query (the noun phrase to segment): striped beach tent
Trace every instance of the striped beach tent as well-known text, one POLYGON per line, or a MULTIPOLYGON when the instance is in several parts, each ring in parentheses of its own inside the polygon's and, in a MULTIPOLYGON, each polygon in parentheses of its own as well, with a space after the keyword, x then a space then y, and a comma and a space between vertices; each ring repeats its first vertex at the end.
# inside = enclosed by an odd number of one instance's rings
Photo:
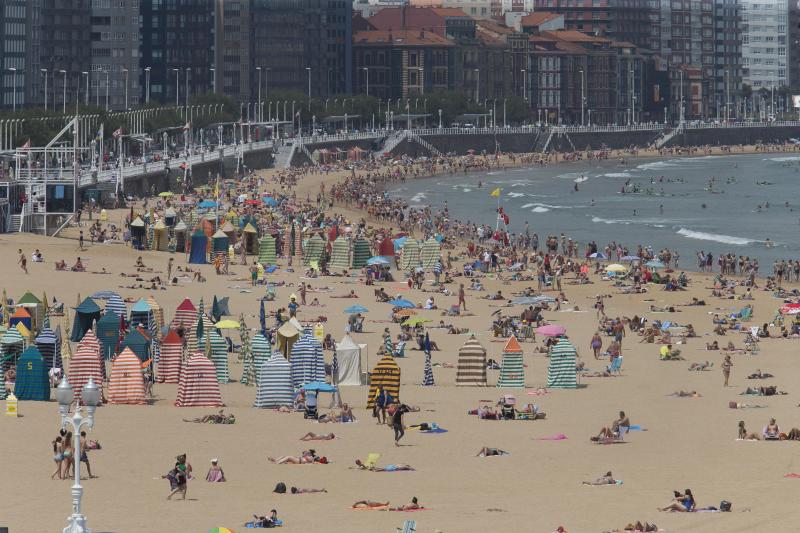
POLYGON ((150 344, 150 340, 137 329, 132 329, 120 343, 120 350, 129 349, 136 354, 140 361, 146 361, 151 358, 150 344))
POLYGON ((374 405, 377 388, 379 386, 392 396, 395 401, 399 401, 401 369, 390 354, 386 354, 381 358, 373 369, 370 375, 370 383, 367 407, 371 409, 374 405))
POLYGON ((53 368, 62 368, 63 363, 61 356, 61 343, 51 328, 44 328, 35 340, 35 344, 42 356, 48 369, 53 368))
POLYGON ((199 341, 199 346, 204 348, 206 342, 205 335, 208 334, 210 343, 211 352, 210 357, 216 369, 217 380, 221 383, 229 383, 228 357, 227 344, 222 336, 212 326, 204 330, 204 336, 199 341))
POLYGON ((118 353, 117 349, 120 341, 120 317, 112 311, 107 311, 97 323, 97 336, 101 346, 101 354, 104 359, 108 360, 118 353))
POLYGON ((456 382, 456 386, 487 386, 486 355, 486 350, 473 334, 460 349, 458 355, 456 382))
POLYGON ((331 259, 328 265, 330 270, 344 270, 350 268, 350 241, 344 237, 340 236, 332 243, 331 259))
POLYGON ((259 251, 258 262, 265 265, 272 265, 276 264, 276 242, 275 238, 268 234, 265 234, 259 241, 259 251))
POLYGON ((22 353, 25 347, 25 339, 16 327, 10 327, 5 333, 0 341, 0 348, 2 351, 3 361, 2 368, 3 372, 10 368, 14 367, 19 357, 22 353))
POLYGON ((87 297, 79 306, 74 308, 74 316, 71 334, 69 340, 76 343, 82 339, 86 331, 92 329, 96 321, 100 319, 101 309, 91 298, 87 297))
POLYGON ((108 402, 112 404, 145 404, 145 388, 141 362, 135 353, 126 347, 114 360, 109 378, 108 391, 108 402))
POLYGON ((566 339, 562 338, 551 350, 550 358, 548 367, 547 388, 577 388, 576 356, 577 356, 575 347, 566 339))
POLYGON ((151 309, 153 314, 153 318, 156 326, 155 331, 157 337, 159 337, 161 330, 165 324, 164 310, 156 301, 152 296, 148 296, 147 302, 151 309))
POLYGON ((513 335, 507 342, 503 350, 500 374, 496 387, 507 387, 524 388, 525 384, 525 379, 523 361, 523 350, 516 339, 513 335))
POLYGON ((76 399, 80 399, 82 389, 91 378, 100 390, 102 399, 103 381, 103 374, 104 370, 98 352, 89 344, 79 343, 75 353, 70 360, 68 376, 68 381, 72 387, 76 399))
POLYGON ((256 380, 259 380, 260 370, 261 366, 269 359, 272 354, 271 346, 269 342, 263 334, 259 332, 254 335, 253 334, 251 346, 256 372, 256 380))
POLYGON ((177 307, 171 323, 171 328, 176 329, 180 326, 183 326, 185 330, 192 328, 196 324, 197 318, 197 310, 196 308, 189 298, 185 298, 177 307))
POLYGON ((290 354, 292 384, 296 390, 308 383, 315 381, 324 381, 326 376, 322 345, 311 334, 304 334, 293 344, 290 354))
POLYGON ((433 237, 431 237, 423 243, 420 254, 421 258, 422 268, 426 271, 432 271, 434 268, 441 255, 441 247, 439 242, 433 237))
POLYGON ((175 330, 170 330, 161 342, 161 350, 160 359, 158 363, 158 375, 166 383, 178 383, 179 381, 182 362, 182 340, 175 330))
POLYGON ((13 314, 9 317, 9 326, 11 327, 15 326, 19 323, 24 324, 28 330, 31 330, 33 326, 33 319, 30 313, 23 307, 17 307, 13 314))
POLYGON ((431 355, 430 350, 426 350, 425 354, 424 369, 423 386, 435 386, 435 383, 432 368, 431 355))
POLYGON ((308 266, 311 261, 319 261, 326 247, 326 242, 320 235, 315 233, 312 237, 308 239, 304 252, 303 259, 303 264, 308 266))
POLYGON ((105 379, 107 375, 106 367, 102 358, 101 353, 102 348, 99 340, 93 330, 89 329, 85 334, 78 344, 78 350, 83 346, 93 351, 96 355, 100 363, 102 377, 105 379))
POLYGON ((50 386, 48 374, 49 369, 46 365, 42 355, 36 347, 32 346, 24 351, 18 361, 16 367, 16 377, 14 393, 18 400, 37 401, 50 401, 50 386))
POLYGON ((273 408, 283 406, 291 406, 293 402, 293 391, 291 373, 291 364, 280 353, 276 352, 259 368, 257 392, 254 407, 259 408, 273 408))
POLYGON ((420 245, 417 240, 409 237, 406 240, 401 250, 401 258, 400 265, 402 270, 410 270, 418 267, 420 263, 420 245))
POLYGON ((121 317, 127 320, 127 308, 126 304, 120 295, 114 294, 106 301, 105 308, 105 313, 113 312, 119 317, 121 317))
POLYGON ((358 238, 353 241, 352 268, 362 268, 366 265, 368 260, 371 256, 370 244, 363 238, 358 238))
POLYGON ((200 353, 196 353, 183 362, 178 389, 178 393, 175 403, 176 407, 218 407, 223 405, 220 392, 219 384, 216 378, 216 370, 212 361, 200 353))
POLYGON ((130 324, 133 329, 141 324, 147 331, 153 331, 155 326, 154 318, 152 309, 145 299, 142 298, 133 305, 130 312, 130 324))

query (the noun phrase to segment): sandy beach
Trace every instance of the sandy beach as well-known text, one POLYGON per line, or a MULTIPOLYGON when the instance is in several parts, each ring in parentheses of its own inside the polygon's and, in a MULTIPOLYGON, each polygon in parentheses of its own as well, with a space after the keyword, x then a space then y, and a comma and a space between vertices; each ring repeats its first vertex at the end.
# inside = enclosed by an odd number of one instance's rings
MULTIPOLYGON (((406 357, 396 359, 402 370, 401 401, 421 409, 405 416, 406 425, 435 422, 448 432, 434 435, 409 430, 398 448, 389 427, 377 425, 366 407, 367 387, 341 387, 342 400, 351 404, 358 420, 355 424, 319 424, 301 415, 252 408, 256 389, 238 383, 243 368, 232 353, 229 362, 233 383, 220 385, 226 412, 237 415, 235 425, 191 424, 181 420, 215 412, 213 408, 175 408, 176 385, 156 383, 154 404, 143 406, 105 405, 97 409, 92 435, 103 447, 89 453, 95 479, 84 480, 83 508, 93 532, 202 532, 219 525, 241 532, 252 515, 277 510, 286 530, 349 532, 393 531, 407 520, 417 520, 417 532, 552 531, 562 524, 571 533, 610 531, 640 519, 670 531, 792 531, 795 521, 791 499, 800 481, 783 475, 800 471, 796 442, 737 442, 737 422, 744 420, 749 431, 759 433, 773 416, 784 432, 800 424, 796 379, 797 339, 762 338, 758 355, 734 354, 730 386, 723 388, 722 351, 706 351, 706 343, 743 345, 743 333, 714 334, 711 313, 729 314, 750 302, 756 310, 747 327, 771 322, 784 301, 759 288, 751 302, 711 297, 712 276, 691 273, 688 291, 667 292, 652 284, 647 294, 624 294, 592 273, 588 285, 563 285, 568 301, 561 311, 544 311, 546 321, 564 326, 585 367, 600 372, 609 360, 595 361, 589 345, 598 323, 593 304, 603 294, 608 317, 644 317, 693 325, 699 336, 679 345, 685 361, 659 361, 659 344, 645 344, 626 328, 620 377, 581 377, 578 390, 551 390, 539 397, 528 393, 546 385, 548 358, 534 350, 544 341, 523 343, 526 389, 496 389, 497 370, 489 370, 489 387, 455 387, 456 368, 434 367, 436 387, 422 387, 424 352, 406 350, 406 357), (496 402, 503 393, 515 394, 521 404, 535 403, 548 415, 544 421, 493 421, 466 414, 484 400, 496 402), (169 485, 163 478, 179 453, 186 453, 197 478, 189 482, 187 501, 166 501, 169 485), (673 490, 691 489, 701 507, 733 502, 731 513, 665 513, 656 509, 670 503, 673 490), (588 439, 615 419, 620 409, 645 430, 631 432, 620 445, 597 445, 588 439), (411 513, 352 510, 353 501, 368 499, 402 505, 415 496, 426 509, 411 513), (274 465, 266 458, 297 454, 311 446, 331 461, 329 465, 274 465), (380 452, 379 464, 406 463, 417 469, 412 472, 367 472, 356 469, 353 460, 380 452), (325 494, 273 495, 278 481, 290 486, 328 489, 325 494), (789 394, 764 397, 739 396, 747 386, 774 385, 789 394), (204 474, 215 456, 226 473, 227 483, 206 483, 204 474), (610 486, 582 486, 610 470, 623 484, 610 486), (337 434, 336 440, 306 443, 297 439, 308 431, 337 434), (508 457, 474 457, 482 446, 506 449, 508 457), (776 375, 770 380, 746 380, 756 369, 776 375), (730 401, 764 405, 762 409, 730 409, 730 401), (714 362, 709 371, 688 371, 690 363, 714 362), (679 313, 650 312, 650 306, 675 306, 679 313), (698 398, 668 396, 680 390, 700 393, 698 398), (695 296, 708 305, 684 307, 695 296), (542 440, 563 433, 565 440, 542 440)), ((16 300, 27 290, 70 305, 105 288, 134 299, 152 295, 170 319, 183 298, 210 303, 214 296, 229 297, 233 319, 243 313, 250 329, 258 327, 258 302, 264 286, 250 287, 247 266, 233 265, 229 276, 217 276, 212 265, 200 266, 207 283, 185 282, 156 291, 124 289, 137 257, 164 277, 170 256, 177 266, 186 266, 186 255, 134 250, 121 244, 77 246, 77 228, 71 228, 59 239, 24 234, 4 235, 1 240, 3 287, 16 300), (70 266, 79 254, 90 272, 106 268, 108 275, 54 270, 54 261, 64 259, 70 266), (19 248, 28 256, 37 247, 44 254, 44 263, 29 263, 27 276, 16 263, 19 248)), ((0 445, 5 486, 0 522, 12 532, 44 532, 62 528, 71 510, 69 481, 49 480, 53 467, 51 443, 60 426, 56 402, 20 402, 20 418, 0 417, 0 445)), ((321 277, 310 280, 309 300, 317 296, 323 307, 301 306, 297 316, 302 323, 325 315, 325 332, 341 340, 348 318, 342 309, 357 302, 369 309, 362 333, 352 335, 370 348, 362 370, 372 369, 385 326, 396 336, 400 327, 390 322, 391 305, 374 301, 373 289, 383 285, 388 293, 422 303, 429 295, 399 281, 367 287, 356 272, 351 278, 321 277), (359 299, 333 298, 354 290, 359 299)), ((500 362, 504 341, 490 333, 492 312, 518 316, 524 306, 501 307, 506 302, 482 299, 500 289, 507 296, 537 285, 535 281, 503 282, 490 275, 481 278, 485 292, 466 291, 467 308, 473 316, 443 317, 440 310, 418 310, 419 316, 474 331, 490 357, 500 362)), ((428 327, 441 350, 433 352, 433 363, 457 363, 458 351, 468 337, 428 327)), ((287 273, 285 257, 270 281, 283 282, 268 310, 285 307, 300 283, 301 267, 287 273)), ((296 188, 298 198, 314 197, 322 181, 329 185, 350 173, 342 172, 304 176, 296 188)), ((335 210, 355 222, 366 213, 337 206, 335 210)), ((457 303, 457 296, 434 295, 440 309, 457 303)), ((118 224, 126 210, 109 213, 109 220, 118 224)), ((447 287, 456 292, 461 278, 447 287)), ((464 260, 452 261, 459 272, 464 260)))

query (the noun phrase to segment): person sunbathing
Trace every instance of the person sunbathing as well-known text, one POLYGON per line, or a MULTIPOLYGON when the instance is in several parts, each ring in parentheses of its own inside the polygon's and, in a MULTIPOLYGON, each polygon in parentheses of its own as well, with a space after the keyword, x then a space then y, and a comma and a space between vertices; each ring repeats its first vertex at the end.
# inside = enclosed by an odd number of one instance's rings
POLYGON ((71 271, 76 272, 85 272, 85 267, 82 262, 80 257, 77 257, 76 263, 71 267, 71 271))
POLYGON ((717 335, 721 336, 725 336, 726 335, 726 331, 725 327, 721 324, 718 324, 714 329, 714 333, 717 335))
POLYGON ((695 508, 696 504, 692 493, 690 489, 686 489, 684 494, 682 496, 679 491, 674 491, 674 498, 672 502, 665 507, 657 509, 661 511, 690 512, 695 508))
POLYGON ((707 361, 699 363, 691 363, 688 369, 690 371, 704 371, 709 369, 713 367, 713 362, 707 361))
POLYGON ((695 398, 703 396, 695 391, 688 391, 679 390, 681 391, 674 392, 667 396, 684 397, 691 397, 695 398))
POLYGON ((377 502, 369 500, 361 500, 352 504, 352 508, 357 509, 373 508, 377 508, 388 507, 389 502, 377 502))
POLYGON ((761 387, 749 387, 740 395, 752 395, 765 396, 782 395, 786 395, 787 393, 783 391, 779 391, 776 386, 763 386, 761 387))
POLYGON ((304 441, 317 440, 332 440, 336 438, 335 433, 321 434, 317 434, 313 432, 308 432, 298 440, 304 441))
POLYGON ((613 477, 611 470, 603 476, 591 481, 583 481, 582 484, 585 485, 599 486, 606 485, 614 485, 619 482, 613 477))
POLYGON ((269 461, 275 464, 311 464, 319 461, 315 454, 313 449, 308 451, 304 451, 301 456, 283 456, 276 459, 269 457, 268 458, 269 461))
POLYGON ((419 505, 417 497, 412 497, 411 503, 388 509, 391 511, 407 511, 420 509, 423 508, 419 505))
POLYGON ((331 295, 330 298, 360 298, 355 294, 354 290, 351 290, 350 293, 342 295, 331 295))
POLYGON ((202 423, 221 424, 235 424, 235 414, 225 415, 224 410, 220 410, 218 414, 206 415, 198 418, 190 419, 183 419, 184 422, 202 423))
POLYGON ((762 434, 764 440, 780 440, 780 429, 777 423, 775 418, 771 418, 767 426, 763 429, 762 434))
POLYGON ((509 455, 509 452, 503 450, 498 448, 492 448, 483 446, 476 456, 477 457, 485 457, 498 456, 509 455))
POLYGON ((756 372, 748 376, 747 375, 747 379, 763 379, 774 378, 774 375, 773 375, 769 373, 762 373, 759 368, 758 370, 757 368, 756 372))
POLYGON ((55 269, 58 271, 64 271, 67 269, 67 265, 64 259, 55 262, 55 269))
POLYGON ((642 523, 641 521, 637 521, 637 522, 626 525, 623 531, 627 532, 638 533, 643 533, 658 532, 659 530, 658 525, 647 522, 642 523))
POLYGON ((744 421, 739 421, 738 426, 738 440, 761 440, 761 437, 757 433, 747 432, 744 421))
POLYGON ((388 464, 383 467, 378 467, 377 465, 369 466, 364 465, 360 459, 356 459, 355 463, 359 469, 363 470, 367 470, 375 472, 384 472, 407 471, 415 471, 415 468, 407 464, 388 464))
POLYGON ((711 343, 706 343, 706 350, 713 351, 719 350, 719 344, 716 340, 711 343))

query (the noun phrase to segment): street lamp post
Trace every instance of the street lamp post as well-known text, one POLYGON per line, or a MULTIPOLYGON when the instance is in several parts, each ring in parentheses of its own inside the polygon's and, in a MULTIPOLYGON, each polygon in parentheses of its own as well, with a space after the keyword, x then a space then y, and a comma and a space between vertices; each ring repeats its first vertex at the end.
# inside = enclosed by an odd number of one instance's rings
POLYGON ((17 82, 17 69, 13 67, 7 69, 13 73, 12 92, 13 111, 16 112, 16 104, 17 82))
POLYGON ((585 94, 585 72, 581 68, 580 72, 581 78, 581 126, 584 126, 584 110, 586 101, 585 94))
POLYGON ((212 93, 216 93, 216 69, 213 67, 209 68, 209 69, 212 74, 212 93))
POLYGON ((85 100, 85 104, 88 108, 89 102, 89 93, 90 89, 89 84, 90 84, 89 79, 89 72, 87 71, 83 71, 82 73, 86 78, 86 87, 85 100))
POLYGON ((366 91, 366 95, 369 96, 369 71, 368 67, 362 67, 362 69, 365 73, 366 91))
MULTIPOLYGON (((70 425, 73 431, 73 435, 78 442, 76 448, 80 450, 80 435, 81 429, 85 424, 91 432, 94 422, 94 413, 101 400, 101 393, 91 377, 82 390, 80 399, 86 407, 87 417, 82 416, 79 405, 77 403, 74 415, 70 417, 69 410, 74 398, 74 391, 65 376, 56 390, 56 398, 59 404, 59 411, 62 423, 62 429, 70 425)), ((66 533, 91 533, 86 526, 86 518, 81 512, 81 502, 84 489, 80 483, 80 461, 74 461, 74 482, 71 489, 73 511, 68 520, 68 524, 64 531, 66 533)))
POLYGON ((179 80, 180 70, 176 68, 173 68, 175 69, 171 69, 176 73, 176 112, 179 105, 179 80))
POLYGON ((44 106, 45 112, 47 109, 47 105, 48 83, 48 70, 44 68, 40 69, 40 70, 44 75, 45 80, 44 91, 44 106))
POLYGON ((480 70, 476 68, 475 67, 474 72, 476 75, 476 91, 475 100, 476 104, 477 104, 480 98, 480 70))
POLYGON ((439 129, 441 129, 443 128, 442 119, 442 109, 438 109, 439 121, 439 129))
POLYGON ((62 112, 65 116, 66 114, 66 89, 67 81, 66 83, 67 74, 66 70, 62 69, 61 68, 58 72, 62 74, 63 74, 63 108, 62 112))
POLYGON ((259 122, 264 119, 260 117, 259 113, 261 113, 261 81, 262 67, 258 66, 260 67, 256 67, 256 71, 258 72, 258 104, 257 121, 259 122))
POLYGON ((523 102, 527 102, 528 98, 527 97, 527 73, 526 69, 521 69, 521 72, 523 80, 523 102))
POLYGON ((311 98, 311 67, 306 67, 306 70, 308 74, 308 97, 307 95, 308 101, 308 109, 310 112, 311 98))
POLYGON ((189 75, 191 71, 191 68, 186 67, 185 70, 185 107, 189 108, 188 107, 189 93, 189 75))
POLYGON ((150 98, 150 79, 151 67, 147 67, 143 70, 145 70, 145 77, 146 97, 145 102, 149 104, 150 98))
POLYGON ((107 70, 105 71, 106 79, 106 92, 105 96, 106 102, 106 111, 109 111, 109 71, 107 70))
POLYGON ((129 104, 128 106, 129 101, 128 97, 129 77, 129 73, 128 69, 124 68, 122 70, 125 76, 125 110, 129 110, 129 104))

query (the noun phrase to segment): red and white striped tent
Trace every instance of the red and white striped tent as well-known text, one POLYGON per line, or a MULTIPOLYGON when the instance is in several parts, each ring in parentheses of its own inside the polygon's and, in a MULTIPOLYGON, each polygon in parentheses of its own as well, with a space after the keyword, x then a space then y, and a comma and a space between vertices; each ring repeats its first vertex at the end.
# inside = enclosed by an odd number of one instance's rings
POLYGON ((197 310, 189 298, 186 298, 177 308, 171 323, 171 327, 175 329, 182 325, 185 330, 191 329, 195 326, 197 318, 197 310))
POLYGON ((203 406, 216 407, 223 406, 219 386, 216 375, 216 369, 212 361, 200 353, 195 353, 184 362, 180 378, 177 398, 174 404, 178 407, 194 407, 203 406))
POLYGON ((175 330, 170 330, 168 334, 162 339, 160 358, 158 365, 158 369, 159 377, 166 383, 179 383, 182 361, 182 340, 175 330))
POLYGON ((129 348, 125 348, 114 360, 109 379, 108 392, 108 402, 112 404, 145 404, 145 389, 141 363, 137 355, 129 348))
POLYGON ((96 386, 100 389, 102 399, 103 381, 102 366, 99 355, 89 344, 84 344, 82 341, 78 346, 75 353, 70 360, 68 380, 74 391, 75 398, 79 400, 84 386, 92 378, 96 386))
POLYGON ((82 346, 96 354, 97 357, 100 364, 101 371, 101 375, 104 379, 106 376, 106 369, 102 353, 101 343, 93 330, 89 329, 81 340, 78 345, 79 350, 82 346))

